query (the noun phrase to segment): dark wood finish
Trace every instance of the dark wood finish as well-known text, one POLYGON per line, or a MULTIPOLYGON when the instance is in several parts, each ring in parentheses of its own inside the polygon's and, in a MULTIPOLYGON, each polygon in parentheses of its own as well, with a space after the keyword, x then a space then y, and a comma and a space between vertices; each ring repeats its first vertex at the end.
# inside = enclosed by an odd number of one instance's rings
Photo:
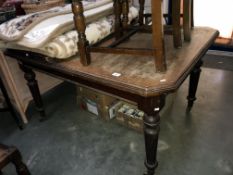
POLYGON ((89 43, 86 38, 85 32, 86 28, 85 18, 83 14, 83 6, 81 0, 79 0, 72 3, 72 9, 74 16, 74 20, 75 26, 78 32, 78 48, 81 60, 80 60, 83 65, 86 66, 90 64, 91 62, 90 53, 88 49, 89 49, 89 43))
MULTIPOLYGON (((128 0, 114 0, 115 26, 115 36, 114 36, 116 40, 111 43, 107 46, 104 43, 104 47, 109 47, 114 49, 103 49, 103 44, 99 45, 95 44, 90 49, 88 42, 86 41, 85 30, 86 27, 85 20, 83 13, 83 6, 80 0, 73 2, 72 9, 73 9, 75 26, 79 34, 79 40, 78 44, 81 61, 82 64, 86 66, 91 63, 91 52, 98 52, 111 54, 112 53, 118 53, 120 48, 116 48, 117 45, 123 42, 134 34, 135 34, 135 28, 138 28, 142 30, 136 30, 141 32, 145 31, 148 32, 152 32, 153 43, 151 43, 153 52, 155 68, 155 72, 165 72, 167 67, 165 50, 164 35, 164 28, 162 20, 163 19, 162 4, 161 0, 151 0, 152 13, 151 17, 152 25, 152 30, 148 29, 148 24, 144 24, 144 16, 147 22, 149 15, 144 15, 144 6, 145 0, 139 0, 140 7, 139 12, 139 19, 137 24, 133 23, 134 28, 129 27, 128 22, 129 3, 128 0), (133 30, 130 35, 126 30, 133 30), (126 36, 123 34, 127 33, 126 36)), ((172 33, 174 40, 174 46, 179 49, 182 45, 181 31, 180 18, 180 12, 181 0, 175 0, 172 4, 172 18, 173 20, 172 33)), ((191 4, 189 0, 187 0, 188 4, 187 5, 185 1, 185 6, 189 5, 188 6, 185 11, 185 24, 184 28, 185 34, 185 40, 189 41, 191 36, 190 33, 190 25, 191 4)), ((121 47, 122 53, 134 54, 143 54, 148 55, 146 50, 143 52, 134 50, 130 50, 129 47, 121 47)))
POLYGON ((143 49, 139 48, 141 49, 128 48, 124 47, 125 48, 114 48, 98 47, 94 47, 89 49, 91 50, 89 51, 94 52, 104 52, 114 54, 122 54, 120 55, 124 54, 139 55, 149 56, 153 56, 154 52, 154 50, 150 49, 143 49))
MULTIPOLYGON (((160 120, 159 113, 165 103, 165 95, 176 90, 193 70, 200 66, 200 62, 199 61, 214 41, 218 34, 218 31, 208 28, 194 28, 192 32, 192 41, 184 43, 182 48, 176 50, 173 46, 173 40, 172 36, 165 36, 164 40, 166 44, 165 51, 167 55, 167 71, 163 73, 157 73, 153 70, 154 64, 154 56, 148 56, 129 55, 117 54, 92 53, 92 63, 88 66, 83 66, 78 58, 74 58, 67 61, 61 62, 52 61, 48 62, 45 56, 27 51, 23 51, 8 49, 5 54, 20 61, 24 66, 38 70, 63 79, 102 91, 138 103, 138 107, 145 112, 144 123, 144 128, 146 159, 145 163, 147 170, 147 175, 154 175, 154 171, 158 164, 156 158, 159 133, 159 124, 160 120), (119 73, 115 77, 113 73, 119 73), (28 57, 24 57, 27 53, 28 57)), ((137 33, 128 40, 118 45, 120 47, 126 47, 131 46, 134 48, 142 47, 147 48, 153 48, 152 44, 153 42, 152 35, 145 33, 137 33)))
POLYGON ((156 97, 150 98, 142 98, 138 104, 138 108, 146 113, 143 119, 144 125, 144 132, 145 144, 146 154, 145 165, 147 169, 147 171, 146 175, 154 175, 156 167, 158 166, 157 155, 157 150, 159 134, 160 126, 160 118, 159 113, 160 111, 163 107, 165 103, 165 95, 161 95, 156 97))
POLYGON ((44 121, 46 114, 45 116, 45 111, 43 107, 43 103, 40 93, 37 81, 35 78, 35 74, 32 70, 32 69, 25 65, 21 62, 19 62, 19 66, 24 73, 24 77, 27 81, 27 84, 29 88, 31 93, 37 109, 37 111, 39 111, 41 119, 40 117, 41 122, 43 119, 44 121))
POLYGON ((120 3, 120 0, 114 0, 114 6, 115 22, 114 28, 115 30, 115 35, 116 39, 120 38, 122 35, 121 27, 122 25, 121 21, 122 7, 120 3))
POLYGON ((174 35, 173 33, 174 47, 176 48, 180 48, 182 46, 181 29, 181 24, 180 15, 181 7, 180 9, 181 4, 181 0, 172 0, 172 19, 173 31, 174 35))
POLYGON ((123 1, 122 4, 122 25, 124 29, 127 29, 128 25, 128 19, 129 7, 128 0, 121 0, 123 1))
POLYGON ((145 0, 139 0, 139 8, 140 6, 139 11, 139 24, 142 25, 144 24, 144 10, 145 0))
MULTIPOLYGON (((18 59, 25 65, 42 71, 49 72, 54 75, 68 79, 72 79, 76 81, 83 79, 82 83, 89 81, 95 84, 98 82, 103 85, 107 85, 112 87, 115 89, 120 89, 126 92, 130 92, 146 97, 158 95, 158 94, 170 92, 176 90, 188 75, 201 57, 205 54, 208 49, 212 44, 218 35, 217 31, 210 28, 194 28, 192 32, 192 42, 184 43, 182 49, 175 49, 174 50, 172 36, 165 36, 166 46, 165 50, 167 54, 168 68, 165 73, 157 73, 153 71, 154 61, 153 57, 145 56, 126 55, 116 54, 92 53, 93 60, 91 65, 87 66, 83 66, 78 59, 73 58, 68 61, 48 63, 43 55, 33 53, 26 51, 9 50, 5 52, 6 55, 18 59), (117 72, 123 74, 119 77, 114 77, 111 73, 117 72), (28 57, 24 57, 27 53, 28 57)), ((119 45, 124 47, 131 46, 134 48, 143 47, 150 49, 152 41, 151 35, 149 34, 139 33, 129 40, 119 45)))
MULTIPOLYGON (((15 165, 16 171, 18 175, 30 175, 30 173, 27 167, 22 161, 22 157, 19 151, 16 147, 9 147, 5 145, 1 144, 0 145, 0 170, 3 168, 10 163, 13 163, 15 165)), ((0 171, 0 175, 2 172, 0 171)))
POLYGON ((196 93, 197 89, 200 76, 201 72, 201 67, 203 63, 203 62, 201 59, 195 66, 191 73, 190 74, 189 89, 189 93, 187 97, 188 103, 188 105, 187 110, 190 111, 193 106, 193 104, 196 99, 196 93))
POLYGON ((152 11, 152 29, 153 45, 154 49, 156 49, 155 53, 154 51, 155 63, 156 71, 159 72, 165 72, 166 70, 165 50, 164 39, 163 27, 162 18, 162 1, 158 0, 153 0, 151 1, 152 11))
MULTIPOLYGON (((193 4, 193 0, 181 0, 181 5, 183 10, 180 9, 180 18, 183 18, 184 23, 183 28, 187 28, 185 30, 191 30, 187 27, 191 25, 191 29, 192 28, 194 27, 194 23, 193 8, 194 8, 193 4)), ((168 14, 164 14, 164 18, 165 17, 167 18, 166 22, 167 20, 167 25, 171 25, 173 24, 172 15, 172 9, 174 8, 172 4, 173 4, 173 2, 172 0, 168 0, 168 14)), ((188 36, 186 39, 185 37, 185 41, 190 41, 191 37, 189 40, 188 36)), ((189 34, 185 31, 183 32, 187 34, 189 34)))
POLYGON ((134 29, 136 30, 132 30, 128 32, 123 36, 118 39, 117 39, 108 46, 110 48, 114 48, 115 47, 124 41, 128 39, 137 32, 138 29, 134 29))
POLYGON ((16 122, 17 126, 21 129, 23 129, 23 125, 21 120, 19 118, 16 111, 15 110, 13 104, 11 102, 6 89, 2 80, 0 76, 0 89, 2 93, 4 98, 7 105, 7 108, 1 109, 0 108, 0 112, 9 111, 16 122))
POLYGON ((194 25, 194 0, 190 0, 191 2, 191 26, 193 29, 194 25))
POLYGON ((191 15, 192 11, 191 13, 192 4, 191 0, 183 0, 183 15, 184 13, 183 19, 183 23, 184 39, 186 41, 190 41, 191 39, 191 31, 192 25, 191 27, 192 23, 192 13, 191 15))

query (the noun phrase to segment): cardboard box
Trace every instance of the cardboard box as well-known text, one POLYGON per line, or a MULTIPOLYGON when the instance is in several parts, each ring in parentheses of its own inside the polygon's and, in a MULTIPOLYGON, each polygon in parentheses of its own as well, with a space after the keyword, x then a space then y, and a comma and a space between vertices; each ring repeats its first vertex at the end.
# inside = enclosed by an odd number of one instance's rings
POLYGON ((109 112, 109 108, 118 100, 116 98, 98 91, 84 87, 77 86, 77 101, 81 106, 81 107, 85 108, 90 112, 100 117, 105 120, 110 120, 109 112))
POLYGON ((137 107, 133 105, 125 103, 122 103, 121 107, 118 109, 116 119, 118 123, 127 127, 135 130, 142 133, 143 131, 143 120, 144 112, 141 111, 137 109, 137 107))

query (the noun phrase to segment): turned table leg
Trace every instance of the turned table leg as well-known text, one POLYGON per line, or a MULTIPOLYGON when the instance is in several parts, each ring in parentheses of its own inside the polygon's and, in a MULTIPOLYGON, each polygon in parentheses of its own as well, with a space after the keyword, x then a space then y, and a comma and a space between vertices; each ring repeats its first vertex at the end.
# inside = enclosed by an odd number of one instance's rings
POLYGON ((190 75, 189 88, 189 93, 187 98, 188 102, 188 105, 187 110, 190 111, 193 105, 195 100, 196 100, 196 93, 197 89, 200 76, 201 71, 201 67, 203 63, 203 62, 201 59, 196 65, 192 71, 190 75))
POLYGON ((144 130, 145 148, 146 154, 145 165, 147 169, 147 173, 144 174, 146 175, 153 175, 155 174, 155 170, 158 165, 157 158, 157 151, 158 141, 160 126, 160 118, 159 113, 163 106, 164 106, 165 101, 165 97, 164 95, 152 98, 143 98, 139 103, 139 109, 144 111, 145 112, 144 121, 144 130))
POLYGON ((44 120, 45 118, 45 111, 43 105, 43 103, 39 89, 37 81, 35 78, 36 76, 34 72, 33 73, 32 69, 24 65, 22 64, 24 63, 19 63, 19 65, 21 69, 24 73, 24 77, 27 81, 27 84, 29 88, 34 101, 37 109, 39 111, 41 119, 39 120, 44 120))

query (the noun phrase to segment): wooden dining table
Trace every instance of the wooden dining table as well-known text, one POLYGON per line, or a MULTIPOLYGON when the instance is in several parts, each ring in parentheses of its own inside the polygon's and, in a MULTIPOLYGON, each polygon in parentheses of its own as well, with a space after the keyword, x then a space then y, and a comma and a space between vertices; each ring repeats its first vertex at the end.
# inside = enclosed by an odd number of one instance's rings
MULTIPOLYGON (((144 56, 121 54, 99 53, 91 53, 91 64, 88 66, 82 66, 78 55, 64 61, 60 61, 34 52, 23 50, 7 49, 4 54, 17 60, 21 68, 25 74, 25 78, 35 102, 36 107, 40 113, 42 118, 46 117, 44 108, 35 75, 34 70, 40 71, 46 74, 71 82, 80 84, 84 86, 96 89, 137 103, 139 109, 146 113, 143 119, 144 125, 145 154, 145 165, 147 169, 146 175, 154 175, 158 162, 156 158, 158 141, 160 126, 160 113, 166 102, 166 95, 177 90, 182 84, 186 78, 190 75, 189 93, 187 97, 188 101, 187 110, 191 109, 196 98, 196 92, 200 75, 202 62, 203 57, 218 35, 218 31, 211 28, 203 27, 195 27, 192 31, 192 40, 189 42, 184 42, 182 47, 177 49, 173 47, 172 35, 165 35, 165 49, 167 68, 165 72, 160 73, 155 71, 154 58, 149 56, 144 56)), ((150 48, 152 44, 152 39, 151 34, 145 33, 137 33, 119 46, 138 48, 150 48)))

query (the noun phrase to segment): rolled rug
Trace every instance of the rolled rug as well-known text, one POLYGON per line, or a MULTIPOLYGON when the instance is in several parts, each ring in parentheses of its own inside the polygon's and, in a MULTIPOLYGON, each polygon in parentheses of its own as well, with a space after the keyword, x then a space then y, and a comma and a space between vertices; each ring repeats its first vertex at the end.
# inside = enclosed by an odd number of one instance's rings
MULTIPOLYGON (((50 57, 60 59, 66 59, 74 55, 78 52, 77 44, 78 40, 78 35, 76 30, 71 30, 73 31, 66 32, 66 33, 55 38, 51 41, 47 43, 44 47, 38 48, 40 53, 41 53, 50 57)), ((105 17, 91 23, 87 25, 85 34, 90 44, 93 44, 104 38, 108 35, 112 33, 114 30, 114 26, 115 20, 114 15, 110 15, 107 17, 105 17)), ((128 19, 129 17, 129 23, 138 16, 138 11, 135 7, 131 6, 129 10, 128 19)))
MULTIPOLYGON (((35 13, 33 13, 15 18, 7 22, 0 25, 0 40, 9 41, 15 41, 20 39, 31 29, 42 21, 49 18, 60 15, 72 13, 70 4, 68 4, 62 7, 55 7, 48 10, 35 13)), ((84 8, 84 10, 90 10, 90 9, 102 6, 105 4, 112 2, 112 0, 98 0, 92 1, 84 0, 82 1, 84 8)))
MULTIPOLYGON (((42 21, 27 32, 21 39, 17 41, 17 44, 23 46, 33 48, 39 48, 41 47, 47 42, 53 38, 60 35, 65 32, 69 31, 74 28, 73 15, 73 13, 68 13, 70 14, 65 14, 56 16, 46 19, 42 21)), ((91 22, 99 19, 105 16, 107 16, 113 13, 113 4, 112 2, 102 6, 94 8, 84 11, 84 15, 86 19, 86 23, 90 23, 91 22)))
MULTIPOLYGON (((78 51, 77 44, 78 40, 78 36, 77 31, 74 29, 56 37, 50 41, 42 47, 38 48, 33 48, 33 49, 26 47, 18 45, 14 42, 0 42, 0 47, 5 48, 10 48, 22 50, 26 50, 42 54, 50 57, 51 58, 60 59, 62 60, 67 59, 75 55, 78 51)), ((114 27, 115 19, 113 15, 108 15, 110 16, 100 18, 100 19, 88 24, 86 28, 86 32, 85 32, 87 39, 91 45, 97 42, 113 32, 114 32, 114 27)), ((128 16, 129 18, 129 23, 134 19, 138 17, 138 9, 132 6, 133 7, 130 7, 128 16)))

